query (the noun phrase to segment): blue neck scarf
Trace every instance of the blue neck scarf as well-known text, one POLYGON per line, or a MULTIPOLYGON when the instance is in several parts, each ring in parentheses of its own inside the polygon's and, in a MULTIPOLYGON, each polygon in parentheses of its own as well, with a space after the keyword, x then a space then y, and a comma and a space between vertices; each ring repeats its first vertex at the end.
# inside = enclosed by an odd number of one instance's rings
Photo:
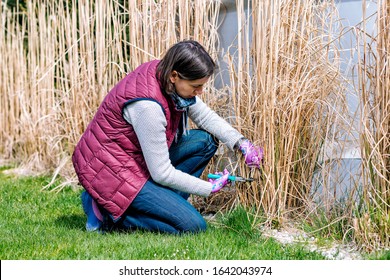
POLYGON ((183 110, 196 103, 196 97, 189 98, 185 98, 181 97, 175 92, 174 91, 171 95, 172 98, 176 106, 176 109, 179 110, 183 110))
POLYGON ((189 106, 194 105, 196 102, 196 97, 190 98, 186 98, 180 97, 176 92, 172 92, 171 95, 177 110, 183 111, 183 115, 181 117, 180 124, 175 139, 177 143, 177 139, 181 137, 181 135, 187 135, 188 117, 188 110, 189 106))

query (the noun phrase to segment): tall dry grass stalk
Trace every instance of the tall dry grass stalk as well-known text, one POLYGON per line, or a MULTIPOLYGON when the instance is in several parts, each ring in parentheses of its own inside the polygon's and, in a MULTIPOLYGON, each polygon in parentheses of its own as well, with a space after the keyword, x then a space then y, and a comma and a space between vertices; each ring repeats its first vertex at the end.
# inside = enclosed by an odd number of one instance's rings
MULTIPOLYGON (((354 226, 358 241, 369 250, 374 250, 380 248, 389 248, 390 244, 390 131, 390 38, 390 3, 386 0, 380 0, 377 4, 377 13, 376 34, 365 34, 366 21, 363 21, 360 39, 359 60, 359 85, 361 108, 361 144, 362 150, 364 189, 362 205, 363 210, 354 219, 354 226)), ((365 13, 366 1, 363 1, 363 8, 365 13)))

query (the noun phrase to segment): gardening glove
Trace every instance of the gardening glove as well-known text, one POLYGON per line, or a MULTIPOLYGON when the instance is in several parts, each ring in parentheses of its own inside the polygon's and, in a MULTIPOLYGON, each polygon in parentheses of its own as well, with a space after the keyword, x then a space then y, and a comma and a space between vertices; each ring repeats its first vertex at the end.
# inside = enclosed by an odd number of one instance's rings
POLYGON ((245 157, 245 161, 246 163, 249 167, 253 167, 260 168, 261 163, 262 165, 264 151, 263 153, 263 148, 256 146, 253 145, 248 139, 244 139, 240 144, 239 148, 245 157))
POLYGON ((222 189, 223 187, 227 185, 230 181, 228 178, 230 174, 228 170, 226 169, 224 169, 224 173, 220 172, 215 173, 215 174, 221 175, 221 177, 217 179, 211 179, 207 180, 211 183, 212 183, 212 188, 211 193, 215 193, 222 189))

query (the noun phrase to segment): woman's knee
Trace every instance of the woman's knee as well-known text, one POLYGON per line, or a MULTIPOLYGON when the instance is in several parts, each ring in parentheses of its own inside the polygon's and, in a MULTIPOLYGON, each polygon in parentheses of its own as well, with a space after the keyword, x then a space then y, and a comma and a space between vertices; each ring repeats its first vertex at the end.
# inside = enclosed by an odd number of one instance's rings
POLYGON ((207 224, 203 217, 200 214, 199 217, 195 218, 193 218, 190 220, 185 221, 178 229, 179 232, 184 233, 198 233, 203 232, 207 230, 207 224))
POLYGON ((206 131, 202 130, 198 130, 197 134, 198 133, 202 135, 203 136, 199 137, 203 139, 204 146, 203 148, 205 152, 206 153, 212 156, 213 155, 214 155, 218 148, 219 143, 217 139, 212 135, 206 131))

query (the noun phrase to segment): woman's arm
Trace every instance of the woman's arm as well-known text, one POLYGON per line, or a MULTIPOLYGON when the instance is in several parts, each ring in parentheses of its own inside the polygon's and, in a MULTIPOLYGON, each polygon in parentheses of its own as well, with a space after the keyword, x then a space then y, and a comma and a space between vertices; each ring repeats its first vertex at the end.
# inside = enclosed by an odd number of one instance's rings
POLYGON ((130 104, 125 107, 123 115, 126 121, 132 125, 140 143, 143 154, 149 171, 153 180, 157 183, 188 193, 206 196, 210 194, 212 186, 210 182, 205 181, 176 169, 171 163, 169 156, 169 150, 167 145, 166 132, 166 119, 160 105, 154 101, 142 100, 130 104))
POLYGON ((207 131, 216 137, 230 149, 232 150, 238 147, 237 143, 241 139, 245 137, 234 128, 226 121, 222 118, 215 112, 208 107, 200 98, 196 97, 196 104, 190 107, 189 112, 189 116, 191 119, 198 127, 207 131))

